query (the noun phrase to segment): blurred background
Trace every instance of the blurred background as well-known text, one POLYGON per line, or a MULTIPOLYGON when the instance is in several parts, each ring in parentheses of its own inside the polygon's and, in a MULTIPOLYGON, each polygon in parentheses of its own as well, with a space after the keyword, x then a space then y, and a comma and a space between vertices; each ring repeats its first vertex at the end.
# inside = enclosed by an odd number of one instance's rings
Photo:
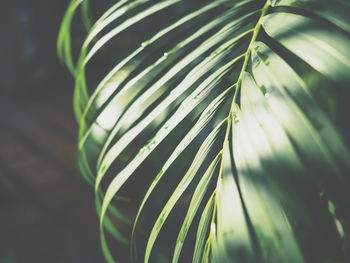
MULTIPOLYGON (((93 189, 79 177, 76 167, 75 153, 77 129, 73 115, 72 108, 73 80, 66 69, 58 62, 56 54, 56 39, 60 22, 69 1, 65 0, 1 0, 0 5, 0 126, 0 263, 27 263, 56 262, 75 263, 104 262, 99 246, 98 221, 94 206, 93 189)), ((75 29, 77 38, 84 33, 83 25, 77 24, 75 29)))
MULTIPOLYGON (((105 262, 101 251, 99 237, 99 224, 95 209, 94 189, 85 182, 78 172, 76 156, 77 133, 78 129, 74 118, 72 102, 73 98, 74 81, 67 68, 58 61, 56 50, 56 44, 60 23, 70 0, 1 0, 0 8, 0 124, 0 263, 98 263, 105 262)), ((107 48, 106 56, 104 52, 94 60, 92 70, 87 74, 93 86, 117 60, 128 54, 150 35, 159 30, 165 22, 170 24, 179 10, 175 8, 151 19, 146 20, 124 33, 107 48)), ((72 25, 72 35, 73 53, 76 55, 86 34, 86 29, 78 14, 72 25)), ((94 18, 99 17, 115 0, 91 1, 92 7, 89 14, 94 18)), ((124 263, 129 254, 128 248, 115 242, 110 244, 116 258, 124 263)), ((132 198, 141 198, 144 190, 142 181, 141 188, 128 191, 132 198)), ((132 209, 129 200, 122 208, 126 212, 132 209)), ((165 197, 158 198, 157 205, 165 201, 165 197)), ((181 12, 185 12, 188 5, 181 7, 181 12)), ((165 51, 170 47, 164 45, 165 51)))
MULTIPOLYGON (((94 202, 94 190, 79 175, 76 163, 76 141, 78 128, 75 122, 72 107, 74 82, 68 71, 58 60, 56 52, 56 41, 60 23, 68 4, 69 0, 0 0, 0 7, 0 187, 0 263, 105 263, 100 247, 98 223, 94 202)), ((94 66, 88 75, 92 83, 97 82, 115 62, 147 39, 146 35, 159 30, 163 24, 169 23, 177 17, 173 13, 186 11, 184 7, 171 10, 170 14, 156 15, 154 19, 146 20, 119 37, 117 43, 112 42, 106 53, 112 56, 101 55, 94 61, 94 66)), ((134 186, 125 196, 138 199, 142 196, 147 178, 139 180, 144 170, 154 172, 152 165, 140 168, 139 175, 128 186, 134 186), (139 185, 142 190, 139 197, 135 194, 139 185)), ((168 187, 153 198, 154 205, 143 221, 152 221, 166 201, 168 187)), ((168 224, 171 230, 163 233, 162 240, 168 241, 158 244, 162 250, 170 249, 169 242, 171 236, 175 236, 180 223, 175 216, 168 224)), ((73 46, 78 47, 85 35, 84 25, 78 19, 73 24, 73 46)), ((158 152, 157 168, 177 142, 168 140, 158 152)), ((93 17, 116 0, 93 1, 93 17)), ((113 244, 113 249, 118 259, 126 257, 129 252, 127 248, 113 244)), ((175 167, 184 170, 191 159, 192 152, 184 156, 179 163, 183 163, 183 167, 175 167)), ((174 178, 163 183, 172 186, 178 183, 179 177, 174 178)), ((343 102, 344 110, 340 111, 345 115, 350 104, 343 102)), ((166 51, 173 43, 164 42, 162 48, 166 51)), ((190 196, 184 196, 182 206, 187 205, 190 196)), ((158 53, 164 54, 160 48, 150 56, 158 57, 158 53)), ((123 210, 132 208, 128 202, 123 210)), ((187 131, 179 127, 182 133, 187 131)), ((193 5, 200 4, 194 0, 193 5)), ((139 149, 136 144, 133 150, 139 149)), ((147 237, 144 231, 142 238, 147 237)), ((128 263, 123 259, 119 262, 128 263)), ((193 248, 186 247, 191 252, 193 248)))

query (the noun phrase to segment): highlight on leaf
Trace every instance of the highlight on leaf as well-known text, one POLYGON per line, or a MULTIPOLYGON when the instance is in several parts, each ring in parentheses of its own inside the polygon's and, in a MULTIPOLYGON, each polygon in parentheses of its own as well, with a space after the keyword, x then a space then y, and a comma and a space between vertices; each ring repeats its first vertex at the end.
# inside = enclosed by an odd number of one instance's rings
POLYGON ((96 195, 96 208, 100 221, 101 246, 107 262, 118 262, 118 246, 130 250, 129 262, 194 262, 230 263, 235 262, 297 263, 306 262, 348 262, 350 258, 350 125, 349 121, 350 45, 350 3, 346 0, 203 0, 119 0, 101 12, 94 1, 72 0, 63 19, 57 42, 58 55, 75 78, 74 109, 79 128, 78 145, 78 162, 82 175, 94 188, 96 195), (87 30, 85 40, 77 47, 72 28, 79 15, 87 30))

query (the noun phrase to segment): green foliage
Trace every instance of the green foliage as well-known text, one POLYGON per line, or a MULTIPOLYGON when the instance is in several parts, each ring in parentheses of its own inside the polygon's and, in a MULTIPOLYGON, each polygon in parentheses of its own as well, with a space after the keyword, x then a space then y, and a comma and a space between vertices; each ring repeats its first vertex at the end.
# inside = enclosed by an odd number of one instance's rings
POLYGON ((350 2, 346 0, 241 0, 184 1, 178 0, 119 0, 95 21, 89 19, 89 5, 87 0, 72 0, 62 23, 58 41, 58 54, 75 77, 74 109, 79 125, 78 159, 80 169, 86 180, 94 186, 96 193, 96 205, 100 220, 102 248, 108 262, 116 262, 106 237, 111 235, 131 248, 131 262, 261 262, 272 263, 291 262, 345 262, 349 261, 350 193, 349 113, 350 53, 350 2), (75 14, 81 6, 82 17, 88 33, 75 60, 71 44, 71 27, 75 14), (89 73, 98 69, 98 56, 106 67, 96 86, 89 73), (125 215, 121 199, 131 200, 139 209, 133 213, 125 215), (122 50, 118 45, 118 40, 138 34, 138 39, 129 42, 122 50))

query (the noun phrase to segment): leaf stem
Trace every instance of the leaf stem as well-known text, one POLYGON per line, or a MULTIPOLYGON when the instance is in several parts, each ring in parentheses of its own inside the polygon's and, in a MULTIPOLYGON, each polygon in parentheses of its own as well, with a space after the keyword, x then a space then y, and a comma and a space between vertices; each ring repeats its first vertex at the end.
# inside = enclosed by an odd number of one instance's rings
MULTIPOLYGON (((233 123, 235 123, 234 118, 234 111, 233 109, 236 102, 239 91, 241 87, 241 83, 243 75, 246 70, 248 66, 249 61, 253 45, 257 38, 259 34, 262 24, 262 19, 266 14, 268 10, 271 5, 271 1, 267 0, 265 4, 261 10, 261 13, 257 23, 253 29, 248 32, 254 32, 248 46, 247 51, 240 56, 239 55, 239 59, 244 57, 244 61, 238 78, 236 83, 231 86, 237 86, 233 97, 230 111, 226 119, 227 125, 226 132, 222 148, 221 153, 225 150, 225 144, 229 140, 229 136, 233 123)), ((216 201, 212 217, 212 224, 216 223, 215 222, 216 214, 216 201)), ((213 233, 210 233, 207 242, 206 246, 211 246, 212 238, 213 233)), ((223 168, 223 157, 221 160, 219 176, 220 179, 223 168)))
MULTIPOLYGON (((268 10, 271 5, 271 1, 267 0, 265 4, 262 9, 261 14, 257 23, 253 30, 253 34, 250 42, 247 49, 241 71, 237 81, 237 88, 234 95, 232 105, 236 102, 237 98, 240 88, 243 75, 247 68, 251 53, 253 45, 257 38, 261 28, 262 24, 262 19, 266 14, 268 10)), ((231 113, 232 111, 232 106, 231 108, 231 113)))
MULTIPOLYGON (((236 89, 233 98, 230 111, 226 119, 227 123, 227 125, 225 137, 224 142, 222 147, 222 151, 223 151, 225 142, 228 141, 229 134, 231 130, 232 122, 234 123, 233 116, 234 118, 234 112, 233 108, 236 103, 237 97, 238 94, 241 86, 241 83, 243 75, 247 68, 251 52, 253 45, 257 38, 260 31, 260 29, 262 25, 262 19, 266 14, 268 10, 271 5, 271 1, 267 0, 265 4, 261 10, 261 13, 257 23, 253 29, 248 31, 249 32, 253 31, 253 34, 248 46, 247 51, 238 57, 237 60, 243 57, 244 57, 244 61, 237 82, 231 87, 236 86, 236 89)), ((222 159, 221 161, 221 167, 222 165, 222 159)))
MULTIPOLYGON (((245 72, 249 62, 251 52, 253 45, 257 38, 261 28, 262 24, 262 19, 266 14, 268 10, 271 5, 271 1, 267 0, 265 4, 261 10, 261 13, 257 23, 253 29, 252 28, 253 34, 248 46, 247 51, 240 56, 239 57, 240 59, 243 55, 244 57, 244 61, 237 82, 233 85, 237 87, 236 88, 233 98, 230 111, 229 114, 226 119, 228 123, 224 141, 224 143, 228 140, 228 138, 231 128, 232 121, 234 113, 233 106, 238 103, 236 103, 237 98, 239 91, 241 87, 241 83, 244 72, 245 72)), ((223 144, 222 150, 224 148, 223 144)))

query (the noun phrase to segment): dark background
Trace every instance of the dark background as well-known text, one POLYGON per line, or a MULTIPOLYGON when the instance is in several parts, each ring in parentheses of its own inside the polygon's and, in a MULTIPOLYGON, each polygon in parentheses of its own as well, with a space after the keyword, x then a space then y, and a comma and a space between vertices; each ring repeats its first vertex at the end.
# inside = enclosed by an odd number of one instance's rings
MULTIPOLYGON (((60 21, 68 4, 68 0, 1 0, 0 5, 0 165, 0 263, 28 263, 37 262, 91 263, 104 262, 100 249, 98 231, 98 220, 95 212, 93 190, 82 180, 77 171, 75 158, 77 129, 72 111, 73 80, 66 69, 58 61, 56 54, 56 40, 60 21)), ((81 25, 75 25, 76 36, 84 33, 81 25)))

